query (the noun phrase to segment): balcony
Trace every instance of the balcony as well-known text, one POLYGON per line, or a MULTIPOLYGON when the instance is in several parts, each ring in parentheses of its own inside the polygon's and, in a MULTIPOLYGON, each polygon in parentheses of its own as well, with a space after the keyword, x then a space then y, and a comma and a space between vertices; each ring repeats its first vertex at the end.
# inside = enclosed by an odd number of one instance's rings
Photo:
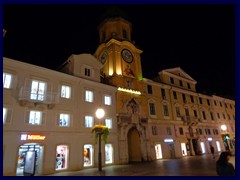
POLYGON ((182 121, 183 121, 185 125, 191 125, 189 126, 196 125, 198 124, 198 118, 189 116, 182 116, 182 121))
POLYGON ((52 107, 56 104, 59 103, 59 94, 60 93, 47 91, 41 94, 31 94, 31 89, 23 86, 23 87, 20 88, 18 100, 19 100, 21 105, 24 106, 27 104, 32 103, 35 105, 47 105, 49 109, 50 108, 52 107))

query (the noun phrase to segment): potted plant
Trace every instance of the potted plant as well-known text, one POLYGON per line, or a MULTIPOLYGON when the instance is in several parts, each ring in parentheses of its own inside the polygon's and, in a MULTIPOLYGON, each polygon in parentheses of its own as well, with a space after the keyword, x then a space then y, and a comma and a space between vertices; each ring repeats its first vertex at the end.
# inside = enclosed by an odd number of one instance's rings
POLYGON ((94 133, 95 141, 96 144, 97 142, 98 136, 101 135, 102 137, 102 139, 106 144, 109 133, 109 128, 107 126, 101 125, 94 125, 94 127, 92 129, 92 133, 94 133))

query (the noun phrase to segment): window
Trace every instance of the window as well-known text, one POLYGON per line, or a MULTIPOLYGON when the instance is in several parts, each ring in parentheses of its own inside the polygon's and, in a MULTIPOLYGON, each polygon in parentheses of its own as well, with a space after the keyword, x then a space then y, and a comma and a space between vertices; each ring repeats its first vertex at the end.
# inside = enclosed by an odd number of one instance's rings
POLYGON ((178 107, 176 107, 176 113, 177 117, 181 117, 180 112, 180 108, 178 107))
POLYGON ((189 89, 191 89, 190 83, 187 83, 188 90, 189 89))
POLYGON ((223 114, 223 118, 226 119, 224 112, 223 114))
POLYGON ((67 98, 68 100, 71 96, 71 87, 63 85, 62 84, 61 91, 61 97, 63 98, 67 98))
POLYGON ((230 109, 232 109, 232 105, 230 103, 230 109))
POLYGON ((84 145, 83 156, 84 154, 84 164, 85 168, 87 166, 92 166, 93 164, 93 149, 92 145, 88 144, 84 145))
POLYGON ((225 103, 225 108, 227 108, 227 104, 225 102, 224 105, 225 103))
POLYGON ((231 120, 230 116, 231 115, 227 114, 229 120, 231 120))
POLYGON ((164 99, 166 99, 166 96, 165 89, 161 88, 161 92, 163 100, 164 99))
POLYGON ((179 129, 180 136, 181 135, 185 134, 183 132, 183 128, 181 126, 179 129))
POLYGON ((123 38, 127 38, 127 33, 125 29, 123 29, 122 34, 123 34, 123 38))
POLYGON ((59 145, 58 147, 57 145, 56 152, 56 170, 65 169, 67 168, 68 152, 68 146, 64 145, 59 145))
POLYGON ((222 103, 220 101, 220 107, 222 107, 222 103))
POLYGON ((188 108, 185 108, 185 113, 188 118, 190 116, 188 108))
POLYGON ((174 99, 177 99, 177 94, 174 90, 173 93, 174 99))
POLYGON ((107 105, 111 105, 111 96, 107 95, 105 95, 104 98, 104 104, 107 105))
POLYGON ((182 80, 179 80, 179 84, 182 88, 183 84, 182 80))
POLYGON ((171 84, 174 84, 174 80, 171 76, 170 79, 171 84))
POLYGON ((6 122, 7 112, 7 108, 3 108, 3 124, 7 123, 6 122))
POLYGON ((217 113, 217 118, 220 119, 220 115, 221 114, 217 113))
POLYGON ((185 94, 182 94, 182 98, 184 103, 186 103, 186 98, 185 94))
POLYGON ((105 125, 110 129, 112 129, 112 119, 110 118, 106 118, 105 121, 105 125))
POLYGON ((152 135, 158 135, 157 131, 157 127, 156 126, 152 126, 152 135))
POLYGON ((60 126, 66 127, 70 125, 70 115, 68 114, 60 114, 59 125, 60 126))
POLYGON ((30 99, 34 100, 43 101, 44 101, 45 98, 46 84, 45 82, 37 81, 38 80, 34 80, 32 81, 31 90, 30 99))
POLYGON ((113 148, 112 144, 105 144, 105 164, 109 164, 113 163, 113 148))
POLYGON ((85 127, 89 128, 93 127, 94 119, 92 116, 85 116, 85 127))
POLYGON ((149 103, 150 113, 151 115, 155 115, 155 107, 154 103, 149 103))
POLYGON ((204 120, 206 120, 206 116, 205 111, 202 111, 202 115, 204 120))
POLYGON ((202 98, 199 98, 199 101, 201 105, 202 103, 202 98))
POLYGON ((147 88, 148 94, 152 94, 152 86, 151 85, 147 85, 147 88))
POLYGON ((192 95, 190 95, 191 103, 194 103, 194 99, 192 95))
POLYGON ((194 117, 198 117, 197 111, 195 110, 193 110, 194 114, 194 117))
POLYGON ((219 134, 217 129, 213 129, 213 133, 214 135, 218 135, 219 134))
POLYGON ((197 134, 202 135, 202 130, 203 129, 200 128, 196 129, 197 134))
POLYGON ((3 73, 3 87, 8 89, 11 88, 12 80, 12 75, 8 73, 3 73))
POLYGON ((214 120, 213 112, 210 112, 211 120, 214 120))
POLYGON ((171 127, 167 127, 167 133, 168 135, 172 135, 171 131, 171 127))
POLYGON ((210 106, 210 102, 208 98, 207 100, 207 104, 210 106))
POLYGON ((93 92, 88 90, 86 90, 85 93, 85 101, 88 102, 93 102, 93 92))
POLYGON ((91 75, 90 71, 91 73, 91 70, 89 68, 85 68, 85 76, 86 76, 90 77, 91 75))
POLYGON ((167 105, 163 105, 163 108, 164 116, 169 116, 168 106, 167 105))
POLYGON ((3 108, 3 124, 10 124, 12 116, 12 109, 11 109, 4 107, 3 108))
POLYGON ((214 101, 214 105, 217 106, 217 104, 215 100, 214 101))
POLYGON ((29 122, 27 123, 34 125, 38 125, 42 124, 42 112, 40 111, 30 111, 29 120, 29 122))

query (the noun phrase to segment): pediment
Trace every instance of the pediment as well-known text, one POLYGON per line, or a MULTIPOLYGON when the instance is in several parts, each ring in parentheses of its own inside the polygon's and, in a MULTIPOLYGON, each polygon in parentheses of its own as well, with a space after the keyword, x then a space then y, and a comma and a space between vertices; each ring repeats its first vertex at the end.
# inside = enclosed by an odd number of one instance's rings
POLYGON ((183 70, 179 67, 175 67, 177 68, 166 69, 161 72, 164 72, 170 74, 168 75, 173 75, 186 79, 196 82, 194 79, 183 70))

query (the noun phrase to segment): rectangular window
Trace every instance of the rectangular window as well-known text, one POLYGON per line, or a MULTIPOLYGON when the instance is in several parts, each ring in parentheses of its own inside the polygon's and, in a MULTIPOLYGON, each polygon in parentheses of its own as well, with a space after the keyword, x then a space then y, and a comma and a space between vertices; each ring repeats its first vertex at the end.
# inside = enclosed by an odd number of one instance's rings
POLYGON ((7 123, 6 122, 7 112, 7 108, 3 108, 3 124, 7 123))
POLYGON ((227 108, 227 104, 225 102, 224 105, 225 103, 225 108, 227 108))
POLYGON ((165 89, 161 88, 161 94, 163 99, 166 99, 166 96, 165 89))
POLYGON ((111 105, 111 96, 107 95, 105 95, 104 98, 104 104, 107 105, 111 105))
POLYGON ((202 115, 204 120, 206 120, 206 116, 205 111, 202 111, 202 115))
POLYGON ((106 118, 105 121, 105 125, 110 129, 112 129, 112 119, 108 118, 106 118))
POLYGON ((195 110, 193 110, 194 114, 194 117, 198 117, 197 111, 195 110))
POLYGON ((217 106, 217 104, 215 100, 214 101, 214 105, 217 106))
POLYGON ((213 112, 210 112, 211 120, 214 120, 213 112))
POLYGON ((177 117, 181 117, 180 112, 180 108, 178 107, 176 107, 176 113, 177 117))
POLYGON ((113 163, 113 156, 114 158, 113 153, 113 148, 112 144, 105 144, 105 164, 109 164, 113 163))
POLYGON ((210 102, 208 98, 207 100, 207 104, 210 106, 210 102))
POLYGON ((196 129, 198 134, 201 135, 202 135, 202 130, 203 129, 199 128, 197 129, 196 129))
POLYGON ((220 101, 220 107, 222 107, 222 103, 220 101))
POLYGON ((186 103, 186 98, 185 94, 182 94, 182 98, 184 103, 186 103))
POLYGON ((32 81, 31 90, 30 99, 35 100, 42 101, 46 100, 45 99, 46 83, 44 82, 39 81, 35 80, 32 81))
POLYGON ((188 118, 190 116, 189 111, 186 107, 185 109, 185 113, 188 118))
POLYGON ((158 135, 157 131, 157 127, 156 126, 152 126, 152 135, 158 135))
POLYGON ((85 101, 88 102, 93 102, 93 92, 88 90, 86 90, 85 93, 85 101))
POLYGON ((30 111, 29 118, 29 122, 28 123, 32 125, 41 125, 42 121, 42 112, 40 111, 30 111))
POLYGON ((70 126, 70 115, 68 114, 60 114, 59 121, 59 126, 65 127, 70 126))
POLYGON ((228 115, 228 119, 231 120, 230 116, 231 115, 227 114, 228 115))
POLYGON ((172 135, 171 131, 171 127, 167 127, 167 133, 168 135, 172 135))
POLYGON ((188 90, 189 89, 191 89, 190 83, 187 83, 188 90))
POLYGON ((194 103, 194 99, 192 95, 190 95, 191 103, 194 103))
POLYGON ((167 105, 163 105, 164 116, 169 116, 168 106, 167 105))
POLYGON ((151 85, 147 85, 147 88, 148 94, 152 94, 152 86, 151 85))
POLYGON ((3 73, 3 87, 8 89, 11 88, 12 80, 12 75, 8 73, 3 73))
POLYGON ((174 99, 177 99, 177 94, 174 90, 173 93, 174 99))
POLYGON ((68 152, 68 146, 64 145, 58 145, 56 149, 56 170, 66 169, 67 168, 68 152))
POLYGON ((220 119, 220 114, 218 112, 217 115, 218 119, 220 119))
POLYGON ((150 113, 151 115, 155 115, 155 107, 154 103, 149 103, 150 113))
POLYGON ((61 97, 63 98, 67 98, 68 100, 71 96, 71 87, 63 85, 62 84, 61 91, 61 97))
POLYGON ((181 126, 179 129, 180 136, 181 135, 185 134, 183 132, 183 128, 181 126))
POLYGON ((90 72, 92 71, 88 68, 85 68, 85 76, 91 77, 89 76, 91 76, 90 72))
POLYGON ((182 88, 183 84, 182 80, 179 80, 179 84, 182 88))
POLYGON ((174 84, 174 80, 171 76, 170 79, 171 84, 174 84))
POLYGON ((202 98, 199 98, 199 101, 201 105, 202 103, 202 98))
POLYGON ((84 167, 91 166, 93 165, 93 149, 92 145, 88 144, 87 144, 85 145, 84 146, 84 154, 83 152, 84 158, 84 167))
POLYGON ((94 119, 92 116, 85 116, 85 126, 86 128, 90 128, 93 127, 94 119))
POLYGON ((223 114, 223 118, 226 119, 224 112, 223 114))

